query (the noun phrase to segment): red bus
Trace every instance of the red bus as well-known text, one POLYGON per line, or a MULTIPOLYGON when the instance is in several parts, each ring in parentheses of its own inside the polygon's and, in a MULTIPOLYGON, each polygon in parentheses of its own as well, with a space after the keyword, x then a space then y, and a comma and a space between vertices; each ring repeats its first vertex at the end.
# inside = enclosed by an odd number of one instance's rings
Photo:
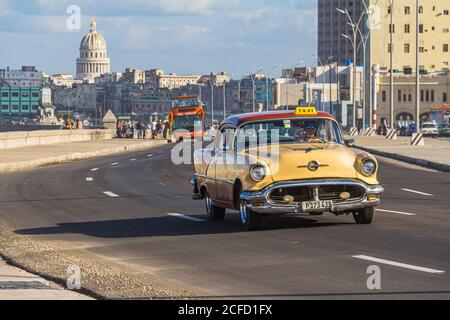
POLYGON ((178 97, 175 97, 172 102, 172 110, 168 117, 170 129, 170 136, 174 136, 177 141, 182 141, 188 139, 203 138, 204 130, 204 119, 205 121, 204 105, 200 100, 198 96, 182 96, 178 97))

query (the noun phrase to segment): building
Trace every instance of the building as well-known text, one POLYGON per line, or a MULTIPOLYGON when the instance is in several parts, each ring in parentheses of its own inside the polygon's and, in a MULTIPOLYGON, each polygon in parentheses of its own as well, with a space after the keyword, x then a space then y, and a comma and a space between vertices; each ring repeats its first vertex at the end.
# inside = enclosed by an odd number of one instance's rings
POLYGON ((132 68, 126 68, 125 73, 123 73, 123 79, 125 82, 137 84, 144 84, 146 79, 145 78, 145 71, 132 68))
POLYGON ((24 66, 19 70, 12 70, 9 68, 0 70, 0 116, 16 116, 33 118, 37 116, 40 107, 44 104, 51 104, 51 92, 50 88, 44 86, 44 76, 43 72, 39 71, 33 66, 24 66))
POLYGON ((22 66, 21 70, 10 70, 10 68, 4 69, 0 69, 0 79, 5 83, 12 87, 19 88, 41 88, 43 85, 43 81, 44 75, 42 71, 37 71, 35 66, 22 66))
POLYGON ((97 26, 96 21, 92 21, 90 31, 88 34, 84 36, 80 44, 80 57, 76 60, 77 79, 93 83, 96 77, 98 77, 106 73, 110 73, 110 61, 107 50, 107 44, 103 36, 97 32, 97 26))
POLYGON ((223 83, 230 82, 231 78, 230 75, 224 72, 219 72, 221 73, 211 73, 208 75, 202 75, 198 81, 198 82, 202 84, 209 85, 211 84, 215 86, 223 85, 223 83))
POLYGON ((17 87, 4 86, 0 86, 0 116, 22 116, 33 117, 37 115, 39 111, 39 108, 42 102, 42 88, 37 88, 29 87, 25 88, 17 87))
POLYGON ((95 78, 95 84, 100 85, 110 84, 122 82, 123 78, 124 78, 124 74, 119 72, 115 72, 111 73, 103 74, 99 77, 95 78))
POLYGON ((70 88, 74 86, 75 84, 79 84, 83 82, 82 81, 73 79, 73 76, 68 74, 56 74, 49 77, 50 85, 58 87, 63 87, 70 88))
POLYGON ((55 87, 52 91, 52 96, 53 104, 57 112, 61 115, 65 115, 77 113, 92 117, 96 116, 98 112, 96 86, 93 84, 84 83, 82 84, 78 84, 68 88, 64 87, 55 87))
MULTIPOLYGON (((421 111, 421 121, 426 121, 431 119, 431 114, 434 108, 438 108, 444 106, 448 106, 450 103, 449 97, 450 87, 450 72, 442 72, 442 73, 430 75, 423 75, 421 78, 420 97, 421 111)), ((396 74, 394 77, 395 88, 394 93, 394 98, 395 106, 394 111, 395 121, 409 121, 411 122, 415 120, 415 76, 411 75, 396 74)), ((378 119, 384 118, 389 119, 390 95, 390 77, 388 73, 382 73, 378 76, 377 87, 378 119)))
MULTIPOLYGON (((396 0, 391 11, 389 4, 389 0, 365 0, 368 6, 372 6, 372 13, 370 21, 362 20, 361 27, 364 33, 367 29, 367 25, 371 25, 370 36, 367 46, 367 66, 379 65, 382 70, 390 70, 390 29, 393 33, 393 69, 406 74, 415 73, 416 31, 416 0, 396 0), (391 29, 391 12, 392 12, 393 25, 391 29)), ((325 64, 329 62, 337 61, 339 65, 349 65, 353 59, 353 48, 350 41, 342 36, 343 33, 352 36, 352 29, 345 14, 338 13, 337 8, 348 11, 354 22, 358 21, 364 11, 362 0, 318 0, 318 51, 319 63, 325 64)), ((439 0, 429 0, 420 2, 420 23, 419 27, 420 37, 420 69, 425 73, 449 69, 450 56, 449 52, 450 38, 450 2, 439 0)), ((357 55, 357 65, 363 65, 363 46, 361 46, 361 39, 358 35, 357 43, 359 48, 357 55)))
MULTIPOLYGON (((390 104, 385 102, 386 94, 389 103, 390 97, 390 88, 386 89, 386 83, 390 83, 390 72, 394 74, 394 120, 415 115, 415 94, 416 50, 419 50, 419 67, 421 90, 425 97, 420 99, 421 117, 425 119, 429 118, 431 110, 430 101, 426 101, 426 95, 427 89, 431 97, 431 83, 438 83, 438 87, 445 88, 441 74, 449 70, 450 19, 449 18, 450 2, 438 0, 421 1, 418 11, 420 24, 416 27, 416 0, 395 0, 391 8, 389 0, 365 0, 371 12, 370 19, 361 21, 361 31, 369 36, 366 48, 365 87, 367 106, 367 117, 370 117, 371 101, 370 93, 373 66, 378 66, 380 74, 376 88, 377 94, 379 121, 389 113, 390 104), (419 47, 416 46, 416 29, 419 33, 419 47), (391 49, 391 35, 393 44, 391 49)), ((319 0, 318 7, 318 51, 319 63, 327 61, 337 61, 339 65, 350 65, 353 61, 353 48, 349 40, 343 37, 342 33, 352 37, 352 29, 348 22, 346 15, 340 13, 335 9, 347 10, 353 21, 358 21, 364 10, 363 0, 319 0)), ((357 65, 363 65, 364 48, 361 44, 361 36, 356 40, 359 48, 357 55, 357 65)), ((345 92, 339 92, 338 95, 341 100, 347 99, 345 92)), ((338 77, 339 91, 343 87, 338 77)), ((448 95, 448 91, 442 92, 441 96, 448 95)), ((362 112, 358 112, 359 120, 362 116, 362 112)))
POLYGON ((164 70, 160 69, 153 69, 145 72, 145 81, 150 87, 155 88, 164 88, 171 89, 180 88, 192 84, 196 84, 199 80, 201 76, 199 75, 178 75, 174 73, 169 74, 165 74, 164 70))

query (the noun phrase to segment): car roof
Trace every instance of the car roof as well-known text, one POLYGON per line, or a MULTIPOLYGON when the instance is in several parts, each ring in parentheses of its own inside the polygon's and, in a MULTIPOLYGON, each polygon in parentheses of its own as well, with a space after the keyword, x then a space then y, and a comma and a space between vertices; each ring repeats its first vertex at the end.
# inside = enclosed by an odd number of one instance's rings
POLYGON ((236 128, 245 123, 250 122, 264 120, 276 119, 309 118, 326 118, 330 119, 335 120, 335 119, 331 114, 323 112, 319 112, 315 115, 301 115, 297 114, 292 109, 287 111, 278 111, 262 112, 250 113, 235 115, 231 116, 222 122, 222 126, 230 126, 236 128))

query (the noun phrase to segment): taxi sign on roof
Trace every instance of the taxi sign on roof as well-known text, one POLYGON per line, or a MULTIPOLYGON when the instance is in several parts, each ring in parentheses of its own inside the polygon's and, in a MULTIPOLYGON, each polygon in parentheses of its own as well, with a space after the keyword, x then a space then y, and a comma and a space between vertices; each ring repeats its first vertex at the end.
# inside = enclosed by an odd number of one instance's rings
POLYGON ((295 114, 298 115, 316 115, 318 114, 316 108, 312 106, 308 107, 297 107, 296 110, 295 114))

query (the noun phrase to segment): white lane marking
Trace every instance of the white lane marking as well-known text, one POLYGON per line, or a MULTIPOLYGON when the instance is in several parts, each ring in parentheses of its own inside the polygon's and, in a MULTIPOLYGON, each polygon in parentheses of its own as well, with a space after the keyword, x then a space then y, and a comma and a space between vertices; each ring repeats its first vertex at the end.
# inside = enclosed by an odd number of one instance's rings
POLYGON ((115 198, 120 197, 120 196, 109 191, 106 191, 102 193, 104 193, 104 194, 110 197, 115 198))
POLYGON ((403 191, 417 194, 422 195, 433 197, 435 196, 432 194, 422 192, 410 189, 400 189, 403 191))
POLYGON ((146 157, 153 157, 155 155, 151 154, 146 157))
POLYGON ((404 212, 388 210, 378 209, 376 209, 376 211, 381 212, 387 213, 391 213, 403 215, 408 216, 417 216, 417 214, 404 212))
POLYGON ((445 271, 421 267, 413 265, 406 264, 392 261, 381 259, 363 255, 358 255, 360 256, 353 256, 353 258, 369 261, 382 264, 398 267, 407 269, 417 271, 434 274, 438 274, 442 275, 445 274, 445 271))
POLYGON ((88 182, 92 182, 95 180, 91 177, 87 177, 86 180, 88 182))
POLYGON ((137 160, 138 159, 132 159, 129 161, 133 162, 137 160))
POLYGON ((178 218, 195 222, 205 222, 205 220, 193 217, 180 214, 176 213, 169 213, 168 215, 173 217, 177 217, 178 218))
POLYGON ((117 163, 112 163, 111 166, 116 166, 120 164, 116 162, 117 163))
POLYGON ((98 168, 95 168, 91 169, 91 172, 94 172, 100 170, 98 168))

